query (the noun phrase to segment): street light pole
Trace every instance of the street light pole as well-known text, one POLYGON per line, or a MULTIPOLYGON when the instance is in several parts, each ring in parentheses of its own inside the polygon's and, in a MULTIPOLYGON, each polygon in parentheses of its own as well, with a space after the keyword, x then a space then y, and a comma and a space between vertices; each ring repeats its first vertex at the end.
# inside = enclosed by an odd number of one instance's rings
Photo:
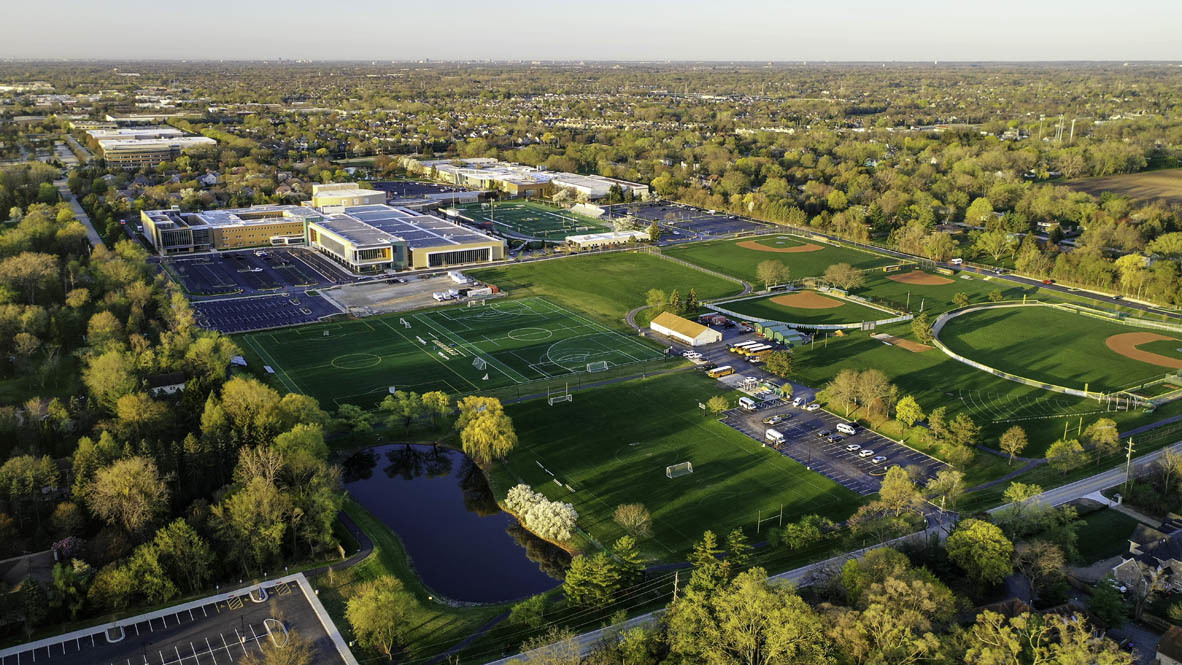
POLYGON ((1133 450, 1133 440, 1131 436, 1127 443, 1126 477, 1124 490, 1127 495, 1131 471, 1131 457, 1133 450))

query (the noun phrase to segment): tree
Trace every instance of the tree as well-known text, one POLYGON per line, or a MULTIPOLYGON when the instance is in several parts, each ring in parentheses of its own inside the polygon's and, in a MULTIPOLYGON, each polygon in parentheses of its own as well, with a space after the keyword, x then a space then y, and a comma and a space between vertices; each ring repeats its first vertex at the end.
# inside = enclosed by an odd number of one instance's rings
POLYGON ((1120 446, 1120 436, 1116 422, 1110 418, 1100 418, 1088 426, 1083 433, 1083 438, 1088 446, 1096 450, 1098 454, 1102 456, 1114 454, 1120 446))
POLYGON ((723 395, 714 395, 706 402, 707 408, 710 412, 716 414, 721 413, 730 408, 727 398, 723 395))
POLYGON ((912 319, 911 325, 912 331, 918 342, 925 344, 929 344, 934 338, 931 319, 925 312, 921 312, 912 319))
POLYGON ((1129 609, 1124 597, 1120 590, 1119 585, 1110 575, 1095 585, 1088 607, 1088 610, 1105 626, 1109 628, 1119 628, 1127 621, 1129 609))
POLYGON ((138 387, 139 381, 136 375, 134 362, 130 355, 117 350, 109 350, 98 356, 88 358, 82 373, 83 382, 99 404, 113 412, 119 398, 134 391, 138 387))
POLYGON ((394 649, 401 645, 409 624, 406 619, 414 604, 412 597, 404 590, 401 582, 393 576, 385 575, 364 584, 358 592, 349 599, 346 605, 346 617, 361 644, 377 649, 388 657, 392 657, 394 649))
POLYGON ((631 504, 620 504, 613 513, 613 520, 624 529, 627 533, 635 538, 643 538, 651 535, 651 517, 648 511, 642 503, 635 503, 631 504))
POLYGON ((1026 433, 1022 427, 1015 425, 1009 428, 1002 434, 999 444, 1001 450, 1009 455, 1009 463, 1012 465, 1014 458, 1022 453, 1028 443, 1026 433))
POLYGON ((336 413, 335 420, 336 424, 345 429, 359 434, 363 434, 371 431, 373 417, 371 413, 354 404, 350 404, 346 403, 339 406, 336 413))
POLYGON ((732 571, 739 571, 746 570, 750 565, 752 548, 749 543, 746 536, 740 528, 736 528, 729 533, 727 539, 727 560, 729 563, 732 571))
POLYGON ((951 469, 943 469, 930 479, 924 488, 924 493, 930 501, 947 510, 955 510, 959 499, 963 496, 965 489, 963 472, 951 469))
POLYGON ((387 395, 382 401, 379 408, 388 414, 388 426, 392 427, 397 424, 401 424, 405 431, 409 432, 414 421, 428 410, 419 394, 411 391, 399 391, 394 395, 387 395))
POLYGON ((992 220, 994 210, 991 201, 986 198, 980 197, 973 200, 965 213, 965 220, 967 224, 979 226, 983 225, 987 222, 992 220))
POLYGON ((831 642, 826 634, 825 623, 810 606, 792 591, 771 585, 763 568, 754 568, 740 574, 729 584, 711 593, 691 589, 668 609, 668 645, 679 662, 727 665, 742 663, 757 665, 819 665, 830 662, 831 642))
POLYGON ((775 350, 768 354, 764 361, 764 368, 770 373, 782 377, 787 377, 792 373, 794 361, 794 356, 790 350, 775 350))
POLYGON ((650 242, 655 243, 659 242, 662 232, 658 221, 653 220, 650 225, 648 231, 650 242))
POLYGON ((563 588, 564 594, 570 603, 577 606, 601 608, 609 604, 621 586, 620 571, 606 552, 601 551, 593 555, 582 555, 574 558, 564 580, 563 588))
POLYGON ((295 630, 289 630, 282 647, 268 642, 260 642, 258 651, 250 651, 238 661, 238 665, 312 665, 317 654, 312 644, 305 639, 295 630))
POLYGON ((915 485, 906 469, 897 465, 889 468, 884 476, 879 493, 879 499, 885 510, 897 516, 907 512, 918 511, 922 505, 923 499, 918 489, 915 485))
POLYGON ((682 314, 685 310, 685 306, 679 291, 678 289, 674 289, 669 297, 667 310, 677 314, 682 314))
POLYGON ((440 391, 431 391, 422 394, 421 399, 424 408, 431 418, 433 423, 438 425, 441 420, 450 414, 452 408, 450 398, 447 393, 440 391))
POLYGON ((152 541, 161 565, 170 578, 178 583, 183 590, 191 594, 200 590, 212 579, 215 561, 213 553, 208 545, 184 519, 177 519, 157 531, 152 541))
POLYGON ((847 263, 837 263, 827 267, 823 276, 824 280, 844 290, 848 291, 861 286, 864 282, 864 274, 862 270, 853 267, 847 263))
POLYGON ((976 250, 990 256, 995 263, 1000 260, 1001 256, 1008 253, 1012 250, 1016 243, 1006 231, 998 229, 984 232, 979 235, 974 246, 976 250))
POLYGON ((895 408, 896 419, 909 427, 913 426, 924 418, 924 412, 913 396, 907 395, 900 399, 895 408))
POLYGON ((719 587, 730 575, 730 567, 729 563, 719 558, 723 550, 718 546, 717 537, 712 531, 708 530, 703 533, 702 540, 695 544, 688 558, 693 569, 689 583, 690 588, 702 591, 712 590, 719 587))
POLYGON ((1077 439, 1062 439, 1054 442, 1048 449, 1045 456, 1047 462, 1051 467, 1064 474, 1082 466, 1085 461, 1085 450, 1077 439))
POLYGON ((653 288, 647 291, 646 296, 646 304, 654 316, 663 312, 667 309, 668 301, 666 294, 663 290, 653 288))
POLYGON ((255 476, 246 481, 240 488, 224 497, 221 502, 211 508, 211 522, 221 541, 239 562, 245 572, 259 571, 278 557, 287 529, 287 519, 291 512, 291 499, 263 476, 255 476))
POLYGON ((118 460, 99 470, 86 490, 86 502, 92 513, 109 524, 123 529, 126 533, 134 534, 147 527, 167 509, 168 491, 153 462, 143 457, 136 456, 118 460))
POLYGON ((1037 599, 1048 581, 1059 577, 1063 574, 1066 564, 1065 555, 1058 545, 1041 539, 1027 542, 1021 542, 1014 546, 1013 562, 1015 569, 1025 578, 1030 588, 1033 599, 1037 599))
POLYGON ((997 584, 1012 571, 1013 544, 1007 539, 1000 528, 988 522, 975 519, 969 519, 961 522, 956 529, 947 539, 945 547, 950 559, 962 569, 973 579, 980 583, 990 585, 997 584))
POLYGON ((956 415, 949 424, 948 438, 950 443, 955 446, 973 446, 980 431, 980 427, 976 425, 968 415, 962 412, 956 415))
POLYGON ((50 607, 48 595, 40 582, 29 575, 20 582, 19 599, 24 618, 24 627, 27 635, 31 635, 34 629, 48 617, 50 607))
POLYGON ((645 572, 645 566, 637 547, 636 540, 630 536, 622 536, 612 545, 611 552, 614 559, 613 563, 620 578, 622 586, 630 586, 643 580, 645 572))
POLYGON ((493 460, 504 458, 516 447, 517 437, 511 419, 501 410, 488 409, 472 416, 461 431, 462 450, 480 466, 488 466, 493 460))
POLYGON ((962 292, 958 292, 953 296, 953 301, 956 306, 960 308, 966 307, 970 304, 970 300, 968 295, 962 292))
POLYGON ((1000 289, 995 289, 990 291, 987 297, 988 297, 989 301, 994 303, 1001 302, 1005 297, 1000 289))
POLYGON ((789 269, 781 261, 770 259, 759 263, 756 268, 756 275, 758 280, 764 283, 765 290, 770 288, 772 284, 782 284, 788 282, 790 275, 789 269))
POLYGON ((850 412, 851 405, 856 404, 861 391, 859 382, 860 374, 856 369, 842 369, 827 386, 826 391, 831 401, 843 403, 847 418, 850 412))
POLYGON ((512 607, 508 619, 510 623, 534 629, 538 628, 543 624, 546 601, 546 595, 539 594, 517 603, 512 607))

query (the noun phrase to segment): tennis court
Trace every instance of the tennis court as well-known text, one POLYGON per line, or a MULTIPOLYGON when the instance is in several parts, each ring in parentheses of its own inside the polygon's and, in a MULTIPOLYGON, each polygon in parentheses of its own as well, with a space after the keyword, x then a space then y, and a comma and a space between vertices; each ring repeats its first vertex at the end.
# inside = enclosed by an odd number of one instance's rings
POLYGON ((611 226, 588 216, 575 213, 563 208, 527 201, 512 201, 494 204, 483 203, 458 205, 462 217, 474 223, 483 224, 491 223, 495 229, 533 238, 560 241, 571 235, 594 233, 611 230, 611 226))
POLYGON ((585 372, 595 372, 664 357, 661 351, 635 338, 625 336, 540 297, 519 300, 314 325, 248 335, 239 341, 273 369, 286 390, 312 395, 328 406, 348 403, 372 407, 393 389, 420 392, 438 390, 457 395, 585 372))

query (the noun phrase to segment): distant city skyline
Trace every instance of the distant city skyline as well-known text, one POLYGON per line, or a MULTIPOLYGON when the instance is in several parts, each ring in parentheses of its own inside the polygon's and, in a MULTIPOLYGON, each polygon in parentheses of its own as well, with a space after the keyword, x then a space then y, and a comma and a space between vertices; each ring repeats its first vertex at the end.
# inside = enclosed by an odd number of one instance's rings
POLYGON ((1182 1, 1130 0, 1117 4, 1092 0, 999 0, 987 4, 916 0, 898 3, 862 0, 835 3, 741 0, 725 3, 690 0, 567 2, 460 0, 438 3, 390 2, 384 5, 347 5, 299 0, 278 4, 253 0, 211 0, 181 9, 171 3, 125 0, 98 3, 64 0, 48 8, 32 3, 16 3, 0 11, 4 24, 0 58, 251 60, 423 60, 814 61, 1093 61, 1182 60, 1178 36, 1182 23, 1182 1))

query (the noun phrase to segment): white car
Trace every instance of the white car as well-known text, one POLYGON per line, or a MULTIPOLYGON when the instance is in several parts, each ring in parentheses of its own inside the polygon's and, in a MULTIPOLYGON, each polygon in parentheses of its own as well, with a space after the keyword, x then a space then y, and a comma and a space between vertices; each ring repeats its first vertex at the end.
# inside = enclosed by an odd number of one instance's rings
POLYGON ((818 410, 820 407, 819 403, 814 402, 805 407, 805 410, 810 412, 818 410))
POLYGON ((879 464, 884 463, 887 459, 884 455, 879 455, 872 458, 871 462, 875 464, 879 464))
POLYGON ((855 443, 851 443, 845 447, 846 451, 853 452, 858 451, 861 447, 860 445, 855 443))
POLYGON ((869 449, 864 449, 859 452, 859 457, 866 458, 864 457, 869 457, 875 454, 873 450, 869 449))

